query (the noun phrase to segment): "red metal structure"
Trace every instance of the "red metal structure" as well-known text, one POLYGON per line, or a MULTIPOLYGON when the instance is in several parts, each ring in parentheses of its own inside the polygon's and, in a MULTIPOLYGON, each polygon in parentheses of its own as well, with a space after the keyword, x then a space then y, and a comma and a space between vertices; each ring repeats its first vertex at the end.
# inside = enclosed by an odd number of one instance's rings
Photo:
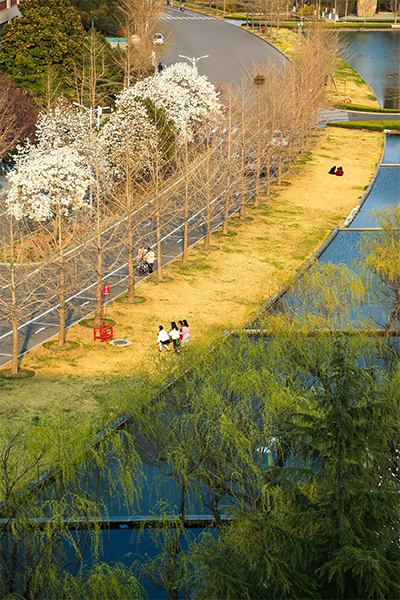
POLYGON ((102 289, 102 324, 98 327, 94 327, 94 340, 100 339, 106 342, 113 339, 113 326, 108 326, 104 324, 104 302, 105 296, 110 296, 110 289, 109 285, 105 284, 102 289))

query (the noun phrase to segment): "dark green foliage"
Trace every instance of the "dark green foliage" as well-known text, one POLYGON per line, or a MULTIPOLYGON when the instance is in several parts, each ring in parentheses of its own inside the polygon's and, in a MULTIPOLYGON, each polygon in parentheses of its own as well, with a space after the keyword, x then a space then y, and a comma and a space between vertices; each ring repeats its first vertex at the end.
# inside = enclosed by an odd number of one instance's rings
POLYGON ((160 141, 160 146, 163 157, 167 165, 169 165, 175 157, 176 129, 172 120, 168 118, 166 111, 163 107, 156 107, 155 103, 149 98, 136 97, 135 101, 140 102, 145 107, 149 120, 156 128, 158 132, 160 141))
POLYGON ((0 65, 13 79, 17 86, 32 92, 36 92, 41 88, 43 75, 48 67, 53 67, 57 72, 60 78, 64 79, 72 70, 74 61, 77 57, 82 47, 84 32, 79 16, 68 0, 25 0, 20 7, 23 17, 14 20, 13 24, 7 24, 1 33, 0 60, 0 65))
POLYGON ((121 28, 120 17, 117 0, 70 0, 71 4, 76 8, 80 16, 84 28, 89 31, 93 23, 96 30, 106 36, 114 37, 121 28))

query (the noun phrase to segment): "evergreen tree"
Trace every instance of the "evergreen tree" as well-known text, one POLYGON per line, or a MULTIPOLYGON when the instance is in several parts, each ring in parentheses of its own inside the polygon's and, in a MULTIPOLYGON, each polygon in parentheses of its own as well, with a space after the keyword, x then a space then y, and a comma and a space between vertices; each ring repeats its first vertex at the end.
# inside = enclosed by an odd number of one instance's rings
POLYGON ((67 0, 25 0, 20 7, 22 18, 15 19, 13 23, 6 25, 1 34, 0 59, 0 65, 13 79, 17 86, 32 92, 40 93, 43 83, 43 73, 50 67, 55 67, 60 78, 64 79, 67 74, 72 71, 74 61, 77 57, 82 47, 84 32, 79 15, 67 0))

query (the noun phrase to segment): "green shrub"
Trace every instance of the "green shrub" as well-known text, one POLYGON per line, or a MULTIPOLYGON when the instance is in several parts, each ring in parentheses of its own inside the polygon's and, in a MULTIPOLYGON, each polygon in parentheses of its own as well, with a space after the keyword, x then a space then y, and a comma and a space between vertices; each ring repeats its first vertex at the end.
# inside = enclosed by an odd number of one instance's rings
POLYGON ((400 113, 400 109, 389 109, 366 106, 355 104, 338 103, 336 106, 341 109, 348 110, 352 110, 361 112, 384 113, 400 113))
POLYGON ((349 129, 377 131, 382 131, 385 129, 400 130, 400 121, 387 121, 384 120, 380 121, 365 121, 347 122, 327 123, 328 126, 335 127, 339 127, 349 129))

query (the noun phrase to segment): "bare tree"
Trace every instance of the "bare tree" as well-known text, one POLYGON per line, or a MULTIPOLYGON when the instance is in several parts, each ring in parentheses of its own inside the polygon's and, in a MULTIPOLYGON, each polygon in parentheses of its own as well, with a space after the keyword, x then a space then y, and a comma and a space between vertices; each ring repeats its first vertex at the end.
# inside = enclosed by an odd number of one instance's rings
POLYGON ((157 30, 157 20, 161 11, 161 2, 158 0, 118 0, 120 11, 122 16, 121 25, 125 35, 127 42, 126 48, 120 52, 120 56, 119 63, 123 70, 124 74, 124 86, 129 87, 137 80, 152 72, 152 57, 154 52, 153 37, 157 30))
POLYGON ((23 142, 27 138, 33 139, 35 130, 35 125, 37 114, 37 109, 33 103, 29 98, 26 92, 15 87, 7 76, 1 74, 0 79, 0 112, 1 116, 0 123, 0 160, 4 158, 10 151, 14 149, 19 142, 23 142))
POLYGON ((0 299, 0 305, 2 316, 12 327, 11 375, 16 376, 20 370, 18 361, 20 348, 19 337, 19 329, 21 318, 24 317, 28 319, 38 304, 38 298, 40 291, 46 284, 45 260, 40 261, 38 250, 35 246, 35 241, 30 234, 29 228, 25 222, 14 219, 8 211, 2 215, 2 221, 0 231, 0 286, 1 290, 0 299))

